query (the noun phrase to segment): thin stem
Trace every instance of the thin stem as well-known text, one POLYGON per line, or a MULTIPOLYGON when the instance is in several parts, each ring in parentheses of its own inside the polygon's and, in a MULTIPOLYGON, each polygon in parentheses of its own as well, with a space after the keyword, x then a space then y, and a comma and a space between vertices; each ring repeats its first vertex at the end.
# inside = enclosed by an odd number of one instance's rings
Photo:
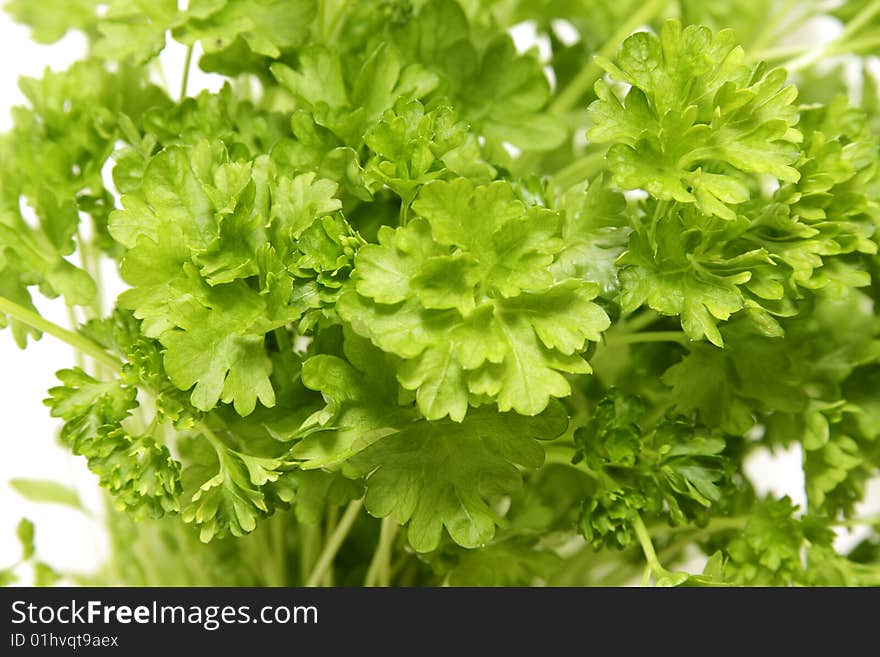
POLYGON ((334 559, 345 538, 350 530, 363 505, 363 499, 350 502, 332 535, 326 544, 314 568, 306 581, 306 587, 315 587, 320 583, 326 571, 334 559))
POLYGON ((107 353, 97 344, 83 336, 63 328, 32 311, 0 295, 0 313, 6 314, 23 323, 28 325, 37 330, 50 335, 68 344, 75 349, 117 372, 121 372, 122 366, 120 362, 107 353))
POLYGON ((564 449, 556 449, 546 448, 543 465, 563 465, 571 467, 576 467, 572 462, 572 458, 574 454, 574 448, 564 449))
POLYGON ((285 327, 274 329, 274 334, 279 351, 282 355, 289 355, 293 350, 292 342, 289 333, 285 327))
POLYGON ((187 49, 184 65, 180 93, 180 101, 184 100, 187 96, 188 83, 189 79, 190 71, 194 48, 194 45, 190 45, 187 49))
POLYGON ((301 524, 299 533, 300 539, 299 555, 300 555, 299 563, 300 577, 301 583, 305 582, 307 574, 311 571, 315 562, 320 542, 320 527, 316 525, 306 524, 301 524))
POLYGON ((646 565, 643 571, 641 582, 641 586, 645 587, 649 586, 651 577, 654 571, 651 565, 646 565))
POLYGON ((346 13, 346 2, 341 2, 339 7, 336 11, 335 15, 325 31, 325 40, 328 41, 332 40, 335 36, 341 24, 342 19, 346 13))
POLYGON ((251 538, 252 543, 255 547, 256 557, 255 562, 261 564, 261 576, 265 586, 274 587, 281 587, 285 585, 284 581, 278 570, 272 543, 273 536, 272 525, 274 517, 268 520, 265 524, 259 526, 256 532, 255 531, 251 538))
POLYGON ((389 516, 382 520, 378 545, 368 569, 364 583, 364 587, 381 586, 386 587, 390 585, 390 560, 392 544, 398 528, 394 520, 389 516))
POLYGON ((595 176, 603 167, 605 160, 606 151, 604 149, 584 156, 557 172, 554 178, 557 185, 560 189, 567 189, 581 181, 589 179, 595 176))
POLYGON ((637 332, 653 323, 659 319, 660 315, 654 311, 649 309, 646 309, 636 317, 629 316, 624 319, 622 323, 622 329, 628 333, 633 333, 637 332))
MULTIPOLYGON (((613 56, 621 43, 636 29, 654 19, 668 5, 668 0, 650 0, 631 16, 605 43, 596 55, 607 59, 613 56)), ((568 85, 557 97, 550 107, 550 112, 557 115, 565 113, 574 107, 580 99, 592 86, 600 76, 602 69, 596 62, 594 58, 568 85)))
POLYGON ((99 265, 99 260, 94 251, 93 244, 85 240, 79 230, 76 231, 76 240, 79 248, 82 266, 92 278, 96 287, 96 291, 95 296, 90 308, 95 318, 101 317, 102 313, 102 283, 99 265))
MULTIPOLYGON (((335 506, 330 506, 327 512, 324 541, 329 541, 337 526, 339 513, 339 507, 335 506)), ((332 587, 334 584, 334 570, 332 560, 327 568, 320 584, 321 586, 332 587)))
POLYGON ((205 424, 200 425, 201 432, 207 439, 214 449, 221 461, 221 468, 223 464, 223 458, 226 453, 228 448, 216 434, 216 433, 205 424))
POLYGON ((661 575, 667 572, 665 568, 660 563, 658 559, 650 536, 640 516, 637 516, 633 523, 633 527, 648 565, 655 575, 661 575))
POLYGON ((865 37, 851 41, 847 41, 880 12, 880 0, 875 0, 863 8, 852 20, 847 23, 842 33, 834 40, 817 49, 810 49, 802 55, 786 61, 782 66, 791 71, 797 71, 808 67, 822 57, 851 53, 861 50, 874 48, 877 44, 876 38, 872 36, 865 37))
POLYGON ((276 566, 277 578, 279 582, 279 586, 287 586, 287 552, 285 544, 286 532, 285 517, 277 512, 272 518, 270 523, 271 543, 272 558, 276 566))
POLYGON ((685 344, 689 341, 686 335, 680 331, 657 331, 655 332, 641 332, 622 335, 610 335, 605 337, 605 344, 610 346, 639 343, 674 342, 685 344))
POLYGON ((813 50, 816 46, 790 45, 784 45, 769 48, 762 50, 753 52, 746 60, 750 63, 755 63, 761 61, 770 63, 776 60, 784 60, 793 61, 807 54, 813 50))
MULTIPOLYGON (((800 0, 785 0, 772 17, 768 17, 767 21, 760 30, 755 38, 750 45, 750 50, 759 50, 764 48, 768 42, 772 40, 778 28, 780 28, 785 21, 789 20, 793 8, 797 5, 800 0)), ((808 11, 801 14, 796 21, 788 23, 786 27, 789 32, 802 23, 812 14, 808 11)))
POLYGON ((871 20, 876 14, 880 13, 880 0, 875 0, 867 5, 855 16, 846 25, 842 33, 836 41, 845 41, 847 38, 855 33, 871 20))
POLYGON ((870 51, 876 48, 880 43, 880 36, 876 35, 867 36, 847 42, 841 42, 838 44, 834 44, 824 53, 828 56, 834 56, 848 54, 857 54, 863 51, 870 51))
MULTIPOLYGON (((72 331, 75 331, 79 323, 74 310, 73 306, 67 306, 68 320, 72 331)), ((86 367, 85 360, 81 351, 77 349, 74 349, 74 356, 76 364, 79 368, 85 371, 86 367)))
POLYGON ((409 209, 414 197, 414 194, 408 194, 405 198, 401 196, 401 205, 399 211, 399 226, 403 227, 407 225, 409 218, 409 209))
POLYGON ((879 515, 860 518, 851 518, 835 522, 832 524, 842 527, 851 527, 865 525, 880 525, 880 515, 879 515))

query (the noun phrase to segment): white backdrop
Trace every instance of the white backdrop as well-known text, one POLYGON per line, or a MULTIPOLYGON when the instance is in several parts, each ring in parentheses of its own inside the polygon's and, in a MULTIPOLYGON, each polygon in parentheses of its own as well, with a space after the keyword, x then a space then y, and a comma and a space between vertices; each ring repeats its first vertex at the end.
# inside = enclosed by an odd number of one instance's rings
MULTIPOLYGON (((107 554, 107 540, 100 521, 102 506, 100 493, 82 458, 72 456, 57 445, 55 434, 59 423, 48 416, 48 410, 42 403, 48 388, 55 385, 54 371, 74 364, 73 350, 49 336, 21 351, 15 346, 8 331, 0 332, 0 464, 0 568, 16 562, 19 554, 14 528, 22 516, 32 519, 37 527, 37 547, 40 557, 58 569, 86 573, 95 569, 107 554), (25 501, 8 486, 8 480, 20 477, 50 479, 74 487, 97 520, 91 520, 74 510, 55 505, 35 504, 25 501)), ((0 130, 6 131, 11 123, 9 108, 24 101, 17 87, 18 75, 39 76, 46 66, 61 71, 85 52, 84 42, 79 36, 70 34, 53 46, 40 46, 31 42, 27 29, 15 24, 4 14, 0 18, 0 130)), ((803 504, 804 498, 799 449, 786 452, 757 454, 748 464, 748 471, 763 490, 791 496, 796 503, 803 504)), ((171 89, 178 89, 183 61, 183 47, 173 45, 163 56, 163 65, 171 89)), ((68 316, 62 302, 38 301, 38 308, 52 321, 66 326, 68 316)), ((200 88, 218 88, 220 80, 194 70, 190 79, 190 93, 200 88)), ((534 32, 525 25, 514 33, 519 45, 534 43, 534 32)), ((875 486, 874 511, 880 510, 880 486, 875 486)), ((22 569, 20 583, 29 583, 29 573, 22 569)), ((856 536, 843 539, 851 543, 856 536)))

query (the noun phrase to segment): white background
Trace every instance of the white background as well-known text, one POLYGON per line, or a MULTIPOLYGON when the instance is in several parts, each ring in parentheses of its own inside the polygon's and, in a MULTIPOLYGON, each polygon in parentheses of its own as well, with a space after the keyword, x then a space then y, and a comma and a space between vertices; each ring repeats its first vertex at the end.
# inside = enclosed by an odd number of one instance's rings
MULTIPOLYGON (((49 336, 29 345, 24 353, 17 348, 7 330, 0 333, 0 568, 16 562, 20 554, 14 528, 23 516, 36 523, 38 555, 59 570, 87 573, 96 569, 107 554, 107 539, 101 523, 102 497, 82 458, 73 456, 57 445, 55 436, 58 425, 41 401, 55 382, 54 371, 75 364, 71 348, 49 336), (10 479, 19 477, 50 479, 75 488, 96 520, 66 507, 30 503, 18 496, 7 484, 10 479)), ((0 20, 0 131, 7 131, 11 124, 9 108, 25 101, 17 86, 18 76, 39 76, 45 67, 61 71, 85 52, 85 43, 79 35, 69 34, 60 42, 51 46, 40 46, 31 41, 27 29, 14 23, 3 13, 0 20)), ((799 449, 786 452, 757 454, 748 465, 748 471, 762 490, 790 495, 796 503, 803 504, 804 498, 799 449)), ((184 49, 173 43, 161 59, 171 90, 179 87, 184 49)), ((62 325, 67 325, 67 314, 62 301, 48 302, 37 297, 37 304, 44 316, 62 325)), ((219 80, 193 70, 190 81, 190 92, 203 88, 217 89, 219 80)), ((520 45, 534 38, 526 27, 515 34, 520 45)), ((22 583, 29 583, 30 573, 25 569, 19 569, 22 583)), ((850 543, 857 537, 849 537, 845 542, 850 543)), ((880 504, 873 504, 875 513, 880 504)))

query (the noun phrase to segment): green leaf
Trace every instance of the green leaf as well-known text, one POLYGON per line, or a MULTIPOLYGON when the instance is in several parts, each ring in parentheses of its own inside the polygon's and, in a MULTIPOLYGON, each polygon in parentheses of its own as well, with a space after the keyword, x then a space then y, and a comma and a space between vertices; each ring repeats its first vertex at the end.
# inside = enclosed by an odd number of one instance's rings
POLYGON ((86 29, 96 22, 97 6, 102 3, 98 0, 47 0, 36 5, 29 0, 10 0, 4 4, 4 8, 15 21, 30 26, 33 39, 39 43, 48 44, 58 41, 71 29, 86 29))
POLYGON ((650 427, 646 425, 646 407, 640 398, 612 389, 598 404, 589 424, 574 431, 574 438, 578 448, 576 460, 584 460, 589 470, 597 474, 598 489, 585 499, 582 507, 579 528, 594 547, 609 546, 624 548, 636 541, 635 523, 644 515, 655 514, 667 518, 671 525, 681 525, 704 516, 708 510, 722 506, 724 491, 729 488, 726 473, 725 440, 715 436, 686 417, 669 415, 650 427))
POLYGON ((263 307, 258 298, 244 286, 230 285, 220 289, 211 290, 207 307, 203 306, 192 308, 189 316, 176 322, 177 327, 163 333, 159 338, 166 348, 165 367, 171 381, 179 388, 184 390, 192 388, 191 403, 200 410, 211 410, 221 400, 233 404, 240 415, 249 415, 254 409, 258 400, 266 407, 274 406, 276 399, 270 380, 271 364, 264 351, 263 307), (223 308, 220 312, 211 308, 223 308))
POLYGON ((550 151, 561 145, 568 135, 568 130, 560 119, 542 111, 550 96, 549 84, 536 57, 530 54, 518 55, 511 38, 505 35, 491 43, 482 56, 479 68, 473 77, 466 81, 462 90, 463 115, 487 138, 501 142, 509 142, 524 150, 550 151))
POLYGON ((94 45, 94 54, 101 58, 120 61, 130 58, 137 64, 144 63, 158 56, 166 45, 166 32, 182 20, 176 0, 142 0, 122 1, 116 0, 110 2, 106 13, 97 25, 99 36, 94 45))
POLYGON ((752 69, 744 63, 744 54, 730 29, 713 34, 707 27, 667 21, 659 36, 641 31, 627 38, 618 51, 616 64, 602 58, 598 61, 611 77, 632 86, 621 103, 606 82, 599 81, 596 86, 597 100, 590 107, 591 127, 587 135, 592 142, 612 142, 607 159, 617 185, 626 189, 642 188, 657 199, 696 205, 703 213, 729 220, 736 218, 736 207, 750 198, 750 191, 737 174, 768 174, 784 182, 796 182, 801 174, 794 168, 802 135, 794 128, 799 118, 793 102, 797 94, 795 87, 785 85, 785 70, 752 69))
MULTIPOLYGON (((310 237, 303 247, 313 255, 316 237, 311 225, 342 206, 334 196, 337 186, 310 173, 293 178, 275 177, 273 165, 263 158, 244 163, 231 160, 225 144, 199 141, 192 148, 172 147, 161 152, 148 164, 140 191, 147 203, 134 195, 123 198, 124 209, 112 214, 110 231, 128 250, 123 260, 122 276, 132 287, 121 294, 118 303, 143 321, 142 332, 159 340, 165 348, 164 368, 173 384, 182 390, 192 389, 191 402, 198 410, 209 411, 221 402, 233 404, 238 414, 249 415, 259 403, 270 408, 277 402, 270 378, 272 367, 265 350, 265 334, 299 318, 310 308, 323 306, 294 298, 291 274, 282 256, 296 266, 297 239, 310 229, 310 237)), ((304 272, 316 263, 304 261, 296 274, 320 279, 319 284, 331 283, 317 271, 304 272)), ((355 235, 336 235, 338 245, 350 249, 359 244, 355 235)), ((333 233, 335 224, 320 223, 333 233)), ((325 266, 338 274, 338 264, 325 266)))
POLYGON ((55 481, 47 480, 17 478, 9 481, 9 485, 20 495, 31 502, 57 504, 68 506, 80 511, 86 511, 76 491, 55 481))
POLYGON ((34 586, 41 587, 46 587, 51 586, 59 581, 63 577, 50 566, 44 562, 39 561, 34 564, 34 586))
POLYGON ((19 522, 16 529, 16 535, 21 546, 22 556, 22 560, 29 560, 35 555, 35 529, 33 524, 30 520, 22 518, 19 522))
POLYGON ((457 562, 448 575, 448 581, 451 586, 471 586, 490 587, 513 586, 531 586, 543 581, 560 567, 562 560, 551 550, 540 549, 526 541, 509 540, 490 544, 479 550, 462 550, 458 557, 457 562))
POLYGON ((187 490, 194 489, 187 504, 182 508, 181 517, 185 522, 194 524, 198 528, 200 541, 206 543, 229 534, 239 537, 251 532, 256 528, 258 520, 271 515, 277 505, 285 505, 294 499, 296 493, 288 487, 290 465, 282 458, 258 456, 231 449, 212 439, 213 455, 213 465, 207 451, 195 452, 202 457, 182 474, 187 490))
MULTIPOLYGON (((396 400, 397 387, 393 379, 372 370, 373 365, 387 368, 388 360, 371 345, 367 345, 369 361, 361 362, 361 368, 368 364, 371 368, 360 371, 351 364, 336 356, 320 355, 311 358, 304 363, 302 373, 303 382, 308 388, 320 391, 326 402, 326 407, 309 418, 301 428, 304 438, 291 449, 291 457, 302 461, 301 467, 305 470, 337 467, 378 440, 397 431, 399 427, 414 419, 412 414, 388 400, 396 400)), ((359 338, 349 337, 346 344, 349 351, 356 348, 353 344, 359 338)))
POLYGON ((52 416, 65 419, 60 438, 77 454, 85 456, 90 470, 98 476, 100 484, 111 493, 118 508, 126 510, 136 517, 159 517, 177 512, 179 508, 178 496, 180 492, 180 463, 172 457, 167 447, 149 434, 135 435, 123 428, 123 423, 137 405, 135 389, 117 380, 99 381, 79 369, 58 371, 57 375, 63 385, 49 389, 50 396, 44 403, 51 407, 52 416))
POLYGON ((310 470, 295 473, 296 487, 296 493, 294 510, 298 521, 308 525, 320 525, 329 507, 341 507, 363 495, 363 488, 360 482, 348 479, 338 473, 329 473, 322 470, 310 470))
POLYGON ((212 0, 190 2, 188 21, 174 31, 174 36, 188 45, 200 40, 205 53, 209 54, 228 49, 237 39, 242 39, 253 53, 272 58, 279 58, 282 52, 298 47, 307 41, 309 34, 308 26, 315 16, 318 3, 313 0, 224 0, 220 2, 212 0))
POLYGON ((417 64, 404 64, 400 55, 394 48, 383 44, 377 47, 364 62, 354 78, 349 81, 344 74, 343 63, 339 54, 324 46, 313 46, 301 52, 298 71, 280 63, 273 64, 271 70, 281 85, 290 91, 314 116, 316 122, 332 131, 349 146, 356 148, 362 145, 365 131, 401 98, 419 99, 431 92, 437 86, 437 76, 417 64))
POLYGON ((513 491, 521 485, 521 476, 516 466, 535 468, 543 463, 543 450, 536 440, 553 438, 565 429, 565 418, 559 407, 554 406, 543 414, 530 418, 480 409, 471 412, 464 423, 440 422, 419 422, 379 441, 348 461, 346 472, 366 478, 365 506, 370 513, 379 517, 391 516, 398 524, 408 524, 408 540, 417 552, 428 552, 438 547, 444 527, 455 542, 463 547, 474 548, 485 545, 493 537, 498 516, 489 504, 490 500, 513 491))
POLYGON ((524 207, 506 183, 495 183, 480 188, 462 179, 453 183, 435 182, 425 187, 413 207, 422 217, 395 231, 383 227, 378 245, 365 247, 358 252, 352 277, 355 289, 342 294, 336 307, 343 319, 380 349, 403 358, 397 378, 405 388, 416 391, 420 411, 427 419, 450 417, 457 422, 465 416, 471 396, 485 396, 497 401, 500 411, 512 410, 532 416, 546 408, 550 398, 567 396, 571 388, 561 372, 590 372, 588 365, 579 355, 589 340, 596 341, 609 322, 605 314, 592 300, 598 291, 594 285, 573 279, 556 283, 547 268, 562 248, 559 217, 546 209, 524 207), (476 227, 467 218, 475 215, 483 218, 476 227))
POLYGON ((804 542, 803 524, 792 516, 794 509, 788 497, 777 500, 770 498, 760 501, 756 506, 743 530, 735 534, 723 550, 729 559, 725 562, 724 574, 733 584, 767 586, 792 584, 803 581, 803 568, 800 555, 804 542))
POLYGON ((480 182, 485 182, 495 177, 495 169, 481 159, 479 146, 475 135, 469 131, 467 124, 458 120, 453 110, 445 105, 429 112, 419 101, 399 101, 393 109, 386 110, 379 122, 365 134, 365 143, 375 155, 366 165, 367 177, 390 188, 408 203, 419 187, 443 176, 447 171, 480 182))

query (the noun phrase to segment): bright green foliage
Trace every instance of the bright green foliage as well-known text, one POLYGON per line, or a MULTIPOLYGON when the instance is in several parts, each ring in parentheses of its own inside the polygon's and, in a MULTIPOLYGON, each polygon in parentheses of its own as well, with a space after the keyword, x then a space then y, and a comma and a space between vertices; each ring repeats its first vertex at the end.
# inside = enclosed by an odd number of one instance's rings
MULTIPOLYGON (((732 584, 767 586, 789 584, 802 581, 804 576, 801 555, 802 548, 811 535, 809 522, 792 517, 794 508, 788 498, 777 500, 771 498, 758 503, 752 516, 742 529, 727 544, 723 551, 726 557, 723 570, 723 578, 732 584)), ((821 534, 815 537, 826 543, 829 537, 821 534)))
POLYGON ((375 156, 367 165, 367 176, 376 180, 376 185, 386 185, 408 203, 420 186, 443 176, 447 172, 483 182, 493 179, 496 171, 480 159, 480 151, 475 137, 463 122, 457 121, 452 109, 443 105, 428 113, 418 100, 400 104, 393 110, 387 110, 378 124, 365 135, 365 142, 375 156))
MULTIPOLYGON (((165 368, 172 382, 181 389, 193 388, 191 402, 203 412, 214 408, 219 400, 233 402, 241 415, 252 413, 258 400, 267 407, 276 403, 269 377, 272 367, 264 349, 264 334, 298 317, 306 309, 290 305, 290 279, 284 275, 276 282, 295 252, 293 244, 315 219, 339 209, 341 203, 333 197, 337 185, 309 174, 267 180, 269 162, 231 162, 224 145, 200 141, 188 152, 181 147, 168 148, 151 160, 138 193, 122 197, 123 208, 111 215, 110 234, 129 249, 123 260, 122 276, 133 287, 120 296, 120 305, 142 320, 145 335, 158 338, 165 348, 165 368), (248 282, 260 278, 263 290, 248 282)), ((335 268, 332 262, 318 267, 335 268)))
POLYGON ((135 389, 116 381, 103 382, 95 379, 79 369, 59 371, 58 375, 63 385, 51 389, 46 404, 51 408, 53 416, 65 419, 60 438, 76 453, 86 457, 89 467, 98 477, 101 484, 113 494, 117 507, 137 516, 157 517, 178 511, 177 495, 180 491, 180 464, 172 458, 167 448, 148 435, 132 435, 121 426, 136 405, 135 389))
POLYGON ((247 0, 241 1, 193 0, 188 7, 189 20, 174 31, 174 37, 187 44, 200 40, 206 53, 213 53, 236 47, 236 40, 243 41, 254 54, 278 59, 282 52, 302 45, 307 40, 308 30, 304 29, 314 18, 318 4, 313 0, 247 0))
MULTIPOLYGON (((880 584, 880 527, 868 500, 880 474, 880 173, 880 96, 868 56, 876 52, 880 11, 876 2, 585 0, 189 0, 6 0, 5 9, 43 44, 77 31, 88 47, 84 60, 19 83, 25 99, 0 142, 0 324, 22 349, 35 339, 62 339, 79 352, 76 366, 63 364, 47 401, 64 447, 83 457, 107 494, 114 567, 73 583, 181 586, 515 586, 654 585, 873 586, 880 584), (803 489, 770 496, 750 472, 754 455, 781 450, 800 455, 803 489), (831 43, 802 43, 805 25, 844 24, 831 43), (197 88, 203 77, 170 70, 173 41, 184 65, 214 74, 210 90, 197 88), (70 309, 68 329, 43 318, 44 297, 70 309), (539 41, 514 43, 526 21, 539 41), (838 535, 858 531, 851 550, 838 535)), ((33 524, 21 522, 22 562, 0 570, 2 585, 28 575, 47 585, 60 576, 36 554, 33 524)), ((60 482, 17 478, 11 485, 26 500, 83 510, 78 496, 60 482)))
POLYGON ((481 586, 490 587, 513 586, 528 586, 537 581, 544 580, 559 568, 560 558, 551 550, 537 549, 531 540, 513 539, 490 544, 480 550, 460 551, 446 558, 452 563, 447 564, 445 559, 436 568, 441 572, 446 572, 445 576, 450 586, 481 586))
POLYGON ((566 396, 571 388, 561 372, 589 372, 589 366, 578 354, 589 340, 596 341, 609 322, 604 312, 591 301, 597 294, 596 285, 573 279, 556 281, 548 268, 562 248, 560 215, 544 209, 524 206, 506 182, 477 187, 463 179, 452 183, 436 182, 423 189, 413 206, 417 218, 398 230, 381 229, 378 245, 361 248, 355 263, 354 288, 339 299, 339 313, 357 332, 371 339, 375 345, 404 359, 397 376, 403 387, 416 391, 420 410, 427 419, 464 419, 470 399, 486 398, 496 401, 501 412, 513 409, 524 415, 535 415, 546 408, 550 398, 566 396))
POLYGON ((613 79, 632 85, 623 102, 617 99, 611 87, 603 82, 596 83, 597 100, 590 108, 592 126, 587 136, 594 142, 614 142, 608 153, 608 164, 618 185, 625 189, 643 188, 656 199, 695 204, 702 212, 730 220, 736 218, 735 206, 750 198, 748 179, 741 174, 767 174, 788 182, 799 180, 799 172, 792 166, 797 159, 801 134, 794 128, 799 116, 793 104, 797 92, 793 86, 785 86, 785 70, 750 69, 744 62, 744 53, 731 30, 714 34, 705 27, 682 25, 667 21, 659 37, 642 31, 626 39, 617 55, 616 64, 606 60, 600 62, 613 79))
POLYGON ((535 439, 551 439, 565 429, 564 416, 554 407, 534 418, 498 413, 489 409, 472 412, 464 422, 418 422, 374 444, 349 461, 353 475, 366 475, 366 508, 374 515, 381 517, 390 516, 400 524, 408 523, 408 539, 414 549, 423 552, 436 549, 444 527, 456 544, 471 548, 482 546, 493 537, 496 515, 486 501, 514 490, 522 483, 516 464, 528 468, 540 467, 544 454, 535 439))
POLYGON ((200 484, 191 497, 191 501, 182 512, 183 520, 198 526, 200 539, 206 543, 216 536, 222 537, 229 533, 235 536, 241 536, 254 530, 258 519, 270 514, 276 504, 289 502, 294 496, 283 480, 288 465, 281 459, 256 456, 229 449, 213 440, 216 462, 212 465, 210 457, 200 454, 198 464, 191 467, 184 475, 185 479, 202 478, 207 473, 216 470, 215 474, 200 484))
POLYGON ((863 155, 875 140, 865 132, 864 115, 837 102, 827 109, 805 111, 806 125, 815 125, 804 140, 805 152, 801 159, 803 177, 795 183, 783 185, 770 199, 745 203, 740 214, 730 222, 701 213, 692 207, 658 202, 646 206, 648 212, 618 263, 626 266, 620 274, 623 289, 622 308, 628 312, 644 304, 662 313, 680 316, 684 332, 692 339, 708 338, 715 345, 724 346, 718 322, 743 311, 762 334, 773 337, 783 334, 778 318, 796 315, 798 301, 811 291, 868 285, 869 278, 843 256, 855 253, 875 254, 878 246, 871 238, 875 231, 876 199, 875 166, 863 155))
POLYGON ((400 54, 391 47, 379 46, 365 61, 353 80, 347 81, 344 76, 343 63, 340 55, 322 47, 307 50, 301 54, 300 71, 295 71, 282 64, 273 65, 272 71, 279 81, 307 109, 313 113, 316 123, 329 129, 349 146, 358 147, 364 138, 365 130, 400 98, 422 98, 437 86, 437 77, 417 64, 403 65, 400 54))
POLYGON ((597 478, 599 486, 596 492, 585 500, 579 524, 584 536, 597 547, 603 545, 625 547, 634 541, 633 524, 639 516, 666 516, 671 524, 678 525, 699 519, 711 507, 722 504, 726 460, 723 454, 725 442, 683 418, 667 417, 649 432, 639 425, 646 411, 641 399, 614 390, 598 404, 592 422, 575 432, 575 440, 581 449, 576 455, 597 478))

